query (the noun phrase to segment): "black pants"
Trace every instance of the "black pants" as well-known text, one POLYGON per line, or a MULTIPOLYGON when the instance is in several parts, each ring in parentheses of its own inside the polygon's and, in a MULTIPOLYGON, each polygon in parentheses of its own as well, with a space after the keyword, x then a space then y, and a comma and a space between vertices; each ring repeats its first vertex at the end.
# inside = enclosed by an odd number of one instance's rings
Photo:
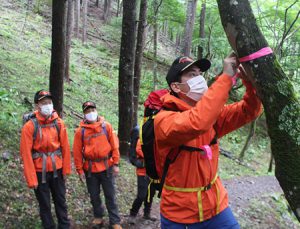
POLYGON ((132 216, 136 216, 137 215, 142 204, 144 201, 144 216, 149 216, 150 214, 153 197, 155 194, 155 189, 151 184, 150 189, 150 200, 148 203, 148 187, 150 180, 147 176, 137 176, 137 180, 138 188, 137 196, 133 203, 132 207, 130 211, 130 215, 132 216))
POLYGON ((104 209, 100 196, 100 185, 102 185, 103 191, 104 192, 106 208, 107 208, 109 216, 109 221, 110 225, 116 224, 120 224, 120 219, 118 209, 115 198, 115 194, 114 179, 112 172, 112 167, 109 168, 109 169, 99 173, 91 173, 91 177, 88 177, 88 174, 89 173, 85 172, 88 191, 90 195, 91 205, 92 203, 94 213, 94 217, 101 218, 104 216, 104 209))
POLYGON ((65 184, 62 174, 62 169, 57 170, 58 177, 56 178, 53 177, 53 172, 46 172, 46 183, 42 184, 42 172, 37 172, 38 183, 38 187, 34 191, 39 204, 40 215, 42 222, 43 228, 48 229, 55 228, 55 224, 51 212, 50 192, 51 192, 57 218, 58 224, 58 229, 66 229, 70 228, 70 222, 68 218, 66 200, 65 195, 66 191, 65 184))

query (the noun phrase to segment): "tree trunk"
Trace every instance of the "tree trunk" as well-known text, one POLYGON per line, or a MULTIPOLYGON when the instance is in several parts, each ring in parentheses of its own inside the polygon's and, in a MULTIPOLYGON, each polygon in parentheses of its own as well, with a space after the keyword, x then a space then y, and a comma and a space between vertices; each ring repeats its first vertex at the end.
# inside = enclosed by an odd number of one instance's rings
POLYGON ((136 0, 123 0, 123 11, 122 32, 120 53, 119 72, 119 122, 118 133, 120 141, 120 154, 126 155, 128 151, 129 147, 130 135, 130 130, 132 126, 132 111, 133 103, 132 99, 133 85, 134 55, 135 45, 135 37, 136 5, 136 0))
POLYGON ((70 52, 72 35, 73 27, 74 9, 74 0, 68 0, 67 20, 66 40, 66 50, 65 69, 65 78, 67 82, 70 82, 69 70, 70 56, 70 52))
POLYGON ((111 15, 111 0, 104 0, 104 6, 103 19, 105 23, 109 22, 111 15))
POLYGON ((195 17, 195 13, 197 4, 197 0, 188 0, 186 14, 186 22, 185 27, 184 38, 183 42, 182 51, 183 55, 188 56, 190 56, 191 52, 191 47, 193 32, 195 17))
POLYGON ((240 153, 239 158, 241 160, 243 160, 244 156, 246 151, 249 147, 251 140, 255 133, 256 125, 256 120, 254 120, 253 122, 252 120, 250 127, 248 135, 246 141, 242 150, 240 153))
POLYGON ((87 21, 88 5, 88 1, 90 0, 83 0, 83 13, 82 11, 83 18, 82 33, 82 43, 85 44, 87 39, 87 21))
POLYGON ((117 10, 116 17, 119 17, 120 11, 120 0, 117 0, 117 10))
POLYGON ((75 0, 74 18, 74 24, 75 34, 76 38, 79 38, 79 30, 80 14, 80 0, 75 0))
POLYGON ((49 81, 50 92, 52 93, 53 99, 54 108, 57 112, 60 117, 62 117, 63 111, 63 91, 65 67, 65 54, 66 48, 65 44, 66 38, 66 0, 52 0, 52 39, 51 56, 50 77, 49 81))
POLYGON ((200 26, 199 30, 200 44, 198 46, 198 54, 197 52, 198 59, 199 59, 203 58, 203 51, 204 49, 201 45, 205 44, 203 43, 205 36, 205 22, 206 6, 206 0, 203 0, 202 4, 201 5, 200 22, 199 21, 200 26))
POLYGON ((99 0, 96 0, 96 3, 95 4, 98 9, 99 6, 99 0))
MULTIPOLYGON (((247 72, 264 106, 269 134, 271 141, 271 147, 275 162, 275 175, 278 180, 291 207, 298 220, 300 221, 300 130, 300 104, 292 85, 288 78, 282 70, 273 53, 242 64, 247 72)), ((247 0, 229 1, 217 0, 222 22, 224 28, 231 46, 235 50, 239 57, 243 57, 253 53, 265 47, 269 46, 258 27, 251 9, 250 4, 247 0)))
POLYGON ((140 83, 141 73, 142 63, 143 51, 145 40, 145 29, 147 25, 147 0, 141 0, 140 6, 139 19, 136 48, 135 59, 134 70, 133 89, 134 87, 133 96, 133 104, 134 102, 133 111, 133 127, 137 125, 138 123, 138 105, 139 97, 140 83))
POLYGON ((153 45, 154 53, 153 62, 154 60, 153 69, 153 89, 156 90, 157 88, 157 81, 158 83, 157 74, 157 58, 158 40, 158 11, 160 6, 162 2, 162 0, 160 0, 160 4, 158 1, 159 0, 154 0, 153 3, 154 16, 153 21, 153 45))

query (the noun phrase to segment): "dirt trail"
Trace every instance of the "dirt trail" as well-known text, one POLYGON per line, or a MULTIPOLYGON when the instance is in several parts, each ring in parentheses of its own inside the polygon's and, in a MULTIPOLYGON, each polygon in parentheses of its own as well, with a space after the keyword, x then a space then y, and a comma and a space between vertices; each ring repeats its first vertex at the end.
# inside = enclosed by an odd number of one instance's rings
MULTIPOLYGON (((243 211, 248 205, 252 199, 260 198, 262 196, 268 193, 275 193, 282 192, 278 182, 274 176, 261 176, 259 177, 245 177, 235 178, 228 180, 223 180, 223 185, 227 188, 229 196, 230 206, 233 212, 239 213, 237 215, 242 215, 243 211)), ((159 204, 154 204, 152 208, 152 216, 158 218, 155 222, 144 220, 139 216, 136 225, 131 225, 127 223, 128 217, 126 216, 123 217, 123 225, 122 223, 124 229, 160 229, 159 216, 159 204)))

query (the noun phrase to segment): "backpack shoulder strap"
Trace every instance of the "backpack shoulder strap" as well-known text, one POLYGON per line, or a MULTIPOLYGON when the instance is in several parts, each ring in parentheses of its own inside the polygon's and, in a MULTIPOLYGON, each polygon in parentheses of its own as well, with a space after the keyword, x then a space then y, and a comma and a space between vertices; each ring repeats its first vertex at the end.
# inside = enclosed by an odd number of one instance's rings
POLYGON ((36 139, 39 126, 38 121, 36 117, 32 117, 34 118, 31 118, 31 122, 32 121, 34 126, 33 141, 37 140, 36 139))
POLYGON ((109 143, 109 138, 108 133, 106 128, 106 124, 104 120, 102 124, 102 129, 104 133, 105 134, 108 141, 109 143))
POLYGON ((56 128, 58 135, 59 141, 60 139, 60 128, 58 124, 57 119, 55 119, 54 122, 54 124, 56 128))
POLYGON ((83 127, 81 127, 81 137, 82 143, 84 146, 84 140, 85 128, 83 127))

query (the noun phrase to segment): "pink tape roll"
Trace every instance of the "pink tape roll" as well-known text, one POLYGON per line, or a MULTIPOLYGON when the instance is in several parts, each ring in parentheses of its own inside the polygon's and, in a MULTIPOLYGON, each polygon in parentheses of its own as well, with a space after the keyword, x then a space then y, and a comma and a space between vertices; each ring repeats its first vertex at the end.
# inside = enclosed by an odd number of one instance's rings
POLYGON ((269 55, 269 54, 273 53, 272 49, 270 47, 266 47, 254 53, 244 57, 240 58, 239 59, 240 62, 246 62, 252 60, 257 59, 263 56, 269 55))

